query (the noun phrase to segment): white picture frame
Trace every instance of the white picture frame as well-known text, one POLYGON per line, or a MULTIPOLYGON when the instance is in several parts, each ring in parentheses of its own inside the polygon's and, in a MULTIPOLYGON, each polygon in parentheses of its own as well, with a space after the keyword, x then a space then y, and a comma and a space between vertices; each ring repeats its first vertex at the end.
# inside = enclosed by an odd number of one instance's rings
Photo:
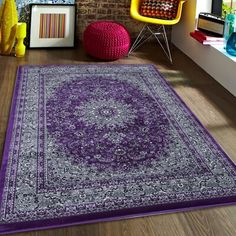
POLYGON ((29 48, 37 48, 74 47, 75 45, 75 28, 76 4, 31 4, 30 9, 30 27, 29 48))

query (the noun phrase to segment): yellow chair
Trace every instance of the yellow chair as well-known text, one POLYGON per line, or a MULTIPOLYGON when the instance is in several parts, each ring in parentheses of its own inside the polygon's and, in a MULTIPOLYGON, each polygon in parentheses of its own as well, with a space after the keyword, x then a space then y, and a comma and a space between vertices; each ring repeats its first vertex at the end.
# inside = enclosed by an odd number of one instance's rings
POLYGON ((141 15, 139 11, 142 0, 131 0, 130 13, 132 18, 145 23, 144 27, 141 30, 131 47, 128 54, 129 55, 145 42, 147 40, 152 36, 154 36, 164 52, 172 64, 172 57, 170 49, 166 32, 165 27, 165 25, 169 25, 167 26, 173 25, 178 23, 181 17, 182 10, 183 4, 186 0, 180 0, 178 4, 177 14, 176 15, 175 19, 168 20, 149 17, 141 15), (159 39, 159 36, 162 36, 163 42, 159 39))

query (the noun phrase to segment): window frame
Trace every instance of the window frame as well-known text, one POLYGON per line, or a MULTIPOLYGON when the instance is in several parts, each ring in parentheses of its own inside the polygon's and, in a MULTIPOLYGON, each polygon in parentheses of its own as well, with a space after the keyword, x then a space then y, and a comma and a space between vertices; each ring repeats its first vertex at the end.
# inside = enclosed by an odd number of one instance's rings
POLYGON ((212 13, 219 16, 222 16, 222 6, 223 0, 212 0, 212 13))

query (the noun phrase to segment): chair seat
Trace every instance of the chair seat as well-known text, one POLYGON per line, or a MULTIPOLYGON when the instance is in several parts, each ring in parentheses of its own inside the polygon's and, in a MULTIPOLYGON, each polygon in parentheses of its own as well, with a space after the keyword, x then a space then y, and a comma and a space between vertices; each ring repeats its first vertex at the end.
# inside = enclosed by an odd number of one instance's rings
POLYGON ((168 20, 172 20, 176 18, 178 8, 179 0, 142 0, 142 2, 140 8, 140 14, 144 16, 162 19, 168 20))
POLYGON ((181 0, 179 1, 177 13, 175 18, 170 20, 168 19, 161 19, 145 16, 141 15, 140 12, 141 0, 132 0, 131 3, 130 11, 131 17, 139 21, 141 21, 147 23, 165 25, 173 25, 178 23, 181 17, 183 2, 184 4, 185 0, 181 0))
POLYGON ((129 49, 131 40, 130 41, 130 36, 126 28, 122 25, 118 23, 111 21, 96 21, 87 26, 85 30, 84 35, 83 42, 85 50, 88 54, 96 58, 108 60, 115 60, 120 58, 128 54, 129 49))

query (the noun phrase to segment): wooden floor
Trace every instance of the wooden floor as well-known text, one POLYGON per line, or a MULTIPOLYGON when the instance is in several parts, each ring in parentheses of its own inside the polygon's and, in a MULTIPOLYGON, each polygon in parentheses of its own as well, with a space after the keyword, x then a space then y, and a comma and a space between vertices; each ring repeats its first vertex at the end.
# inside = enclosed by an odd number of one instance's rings
MULTIPOLYGON (((146 45, 145 50, 141 50, 128 58, 108 63, 131 64, 142 64, 153 63, 158 68, 180 96, 191 109, 233 160, 236 161, 236 99, 202 70, 176 48, 172 47, 174 62, 172 66, 163 55, 159 48, 152 45, 146 45)), ((236 236, 236 206, 230 206, 228 207, 222 207, 178 213, 109 222, 56 229, 16 234, 20 236, 24 235, 31 236, 118 236, 189 236, 236 236)), ((17 68, 18 65, 25 64, 74 64, 99 62, 87 57, 80 45, 79 49, 53 50, 28 50, 27 55, 23 58, 7 57, 0 57, 0 153, 2 153, 7 125, 12 94, 17 68)))

